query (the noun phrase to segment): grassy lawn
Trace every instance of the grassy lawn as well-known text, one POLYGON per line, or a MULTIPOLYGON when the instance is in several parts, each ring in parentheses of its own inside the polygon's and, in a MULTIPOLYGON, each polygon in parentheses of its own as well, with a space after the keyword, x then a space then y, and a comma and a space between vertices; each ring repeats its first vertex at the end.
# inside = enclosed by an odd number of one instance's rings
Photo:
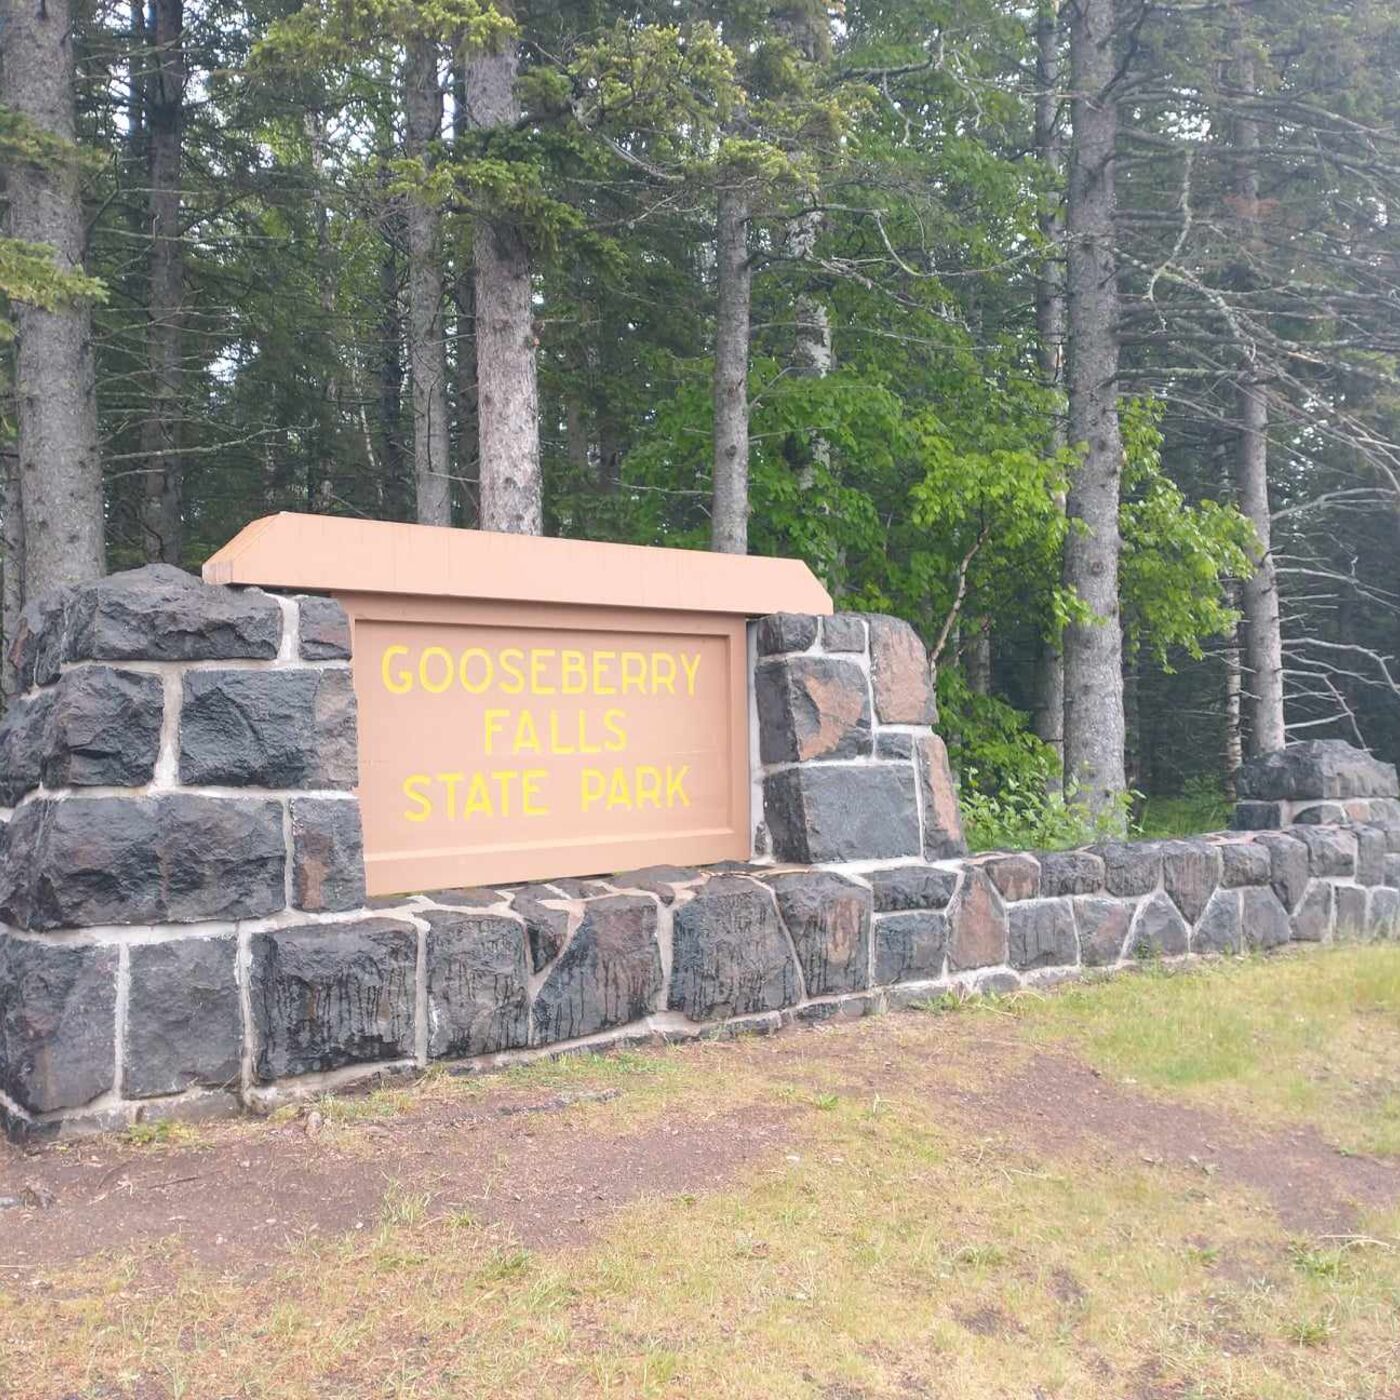
MULTIPOLYGON (((359 1227, 289 1236, 255 1262, 212 1262, 182 1242, 179 1225, 51 1267, 0 1274, 0 1394, 29 1397, 888 1396, 989 1397, 1395 1397, 1400 1378, 1400 947, 1370 947, 1243 963, 1174 976, 1153 973, 949 1012, 908 1013, 803 1034, 553 1062, 481 1082, 435 1077, 415 1086, 321 1106, 313 1159, 329 1178, 372 1172, 377 1206, 359 1227), (531 1218, 495 1210, 529 1157, 565 1165, 583 1203, 575 1239, 531 1244, 531 1218), (616 1160, 620 1142, 674 1160, 668 1186, 595 1211, 586 1204, 592 1163, 616 1160), (689 1134, 759 1120, 780 1134, 719 1179, 685 1180, 689 1134), (488 1168, 482 1189, 444 1191, 434 1176, 448 1151, 488 1168)), ((122 1150, 177 1176, 183 1162, 243 1161, 271 1136, 297 1131, 297 1120, 180 1130, 122 1150)), ((232 1207, 205 1193, 195 1203, 215 1215, 232 1207)))

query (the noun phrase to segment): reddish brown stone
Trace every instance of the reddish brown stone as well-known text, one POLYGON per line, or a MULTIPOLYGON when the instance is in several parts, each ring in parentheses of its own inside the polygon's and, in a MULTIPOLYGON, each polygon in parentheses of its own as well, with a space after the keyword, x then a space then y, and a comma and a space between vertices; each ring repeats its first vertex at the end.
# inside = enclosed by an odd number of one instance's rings
POLYGON ((870 753, 871 729, 867 683, 863 671, 853 662, 821 657, 798 656, 782 661, 767 661, 758 668, 755 679, 755 696, 759 723, 760 757, 764 763, 803 762, 820 758, 848 758, 870 753))
POLYGON ((956 792, 944 742, 937 734, 930 734, 919 739, 916 748, 923 802, 924 854, 926 859, 937 860, 965 854, 967 849, 962 830, 956 792))
POLYGON ((995 855, 980 862, 999 892, 1005 900, 1014 902, 1036 898, 1040 893, 1040 866, 1033 856, 1022 853, 1005 855, 995 855))
POLYGON ((914 629, 901 619, 873 614, 869 619, 873 687, 877 717, 881 723, 924 725, 936 722, 936 706, 926 650, 914 629))
POLYGON ((1006 963, 1008 955, 1008 926, 1005 906, 991 881, 982 869, 972 866, 967 869, 962 886, 949 909, 950 936, 949 943, 949 969, 954 972, 1006 963))

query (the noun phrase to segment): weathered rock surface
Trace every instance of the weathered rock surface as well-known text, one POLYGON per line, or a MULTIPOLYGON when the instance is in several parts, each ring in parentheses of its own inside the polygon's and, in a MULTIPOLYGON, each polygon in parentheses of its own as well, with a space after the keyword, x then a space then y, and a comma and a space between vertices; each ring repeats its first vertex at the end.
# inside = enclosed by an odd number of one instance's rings
POLYGON ((71 786, 139 786, 152 780, 158 752, 163 718, 163 684, 158 676, 99 666, 70 669, 54 687, 43 738, 42 778, 49 789, 71 786))
POLYGON ((890 985, 906 981, 929 980, 941 976, 948 943, 948 922, 944 913, 933 911, 895 913, 877 916, 874 922, 875 953, 875 984, 890 985))
POLYGON ((966 870, 962 884, 949 909, 949 968, 953 973, 1006 963, 1008 955, 1008 929, 1006 907, 986 873, 974 866, 966 870))
POLYGON ((1310 805, 1295 811, 1292 817, 1293 824, 1302 825, 1339 824, 1347 821, 1347 813, 1344 806, 1337 802, 1327 802, 1310 805))
POLYGON ((102 797, 31 801, 16 812, 8 831, 8 857, 0 863, 0 918, 18 927, 39 930, 110 924, 132 924, 257 917, 282 908, 285 902, 282 808, 276 801, 170 794, 160 796, 102 797))
POLYGON ((1368 917, 1369 937, 1391 941, 1400 939, 1400 891, 1382 886, 1370 891, 1368 917))
POLYGON ((1369 886, 1385 884, 1385 836, 1380 829, 1368 826, 1356 826, 1350 830, 1356 843, 1355 876, 1358 884, 1369 886))
POLYGON ((1040 869, 1038 861, 1031 855, 1022 852, 981 858, 978 862, 986 872, 1003 898, 1009 902, 1037 898, 1040 893, 1040 869))
POLYGON ((406 1058, 413 1053, 417 933, 410 926, 385 919, 368 919, 346 924, 304 926, 253 935, 250 996, 256 1038, 255 1073, 261 1081, 373 1061, 406 1058))
POLYGON ((881 759, 896 761, 910 762, 914 761, 915 745, 914 732, 897 730, 883 730, 875 735, 875 756, 881 759))
POLYGON ((875 912, 880 913, 945 908, 952 898, 958 883, 957 871, 924 865, 906 865, 872 871, 866 877, 873 892, 875 912))
POLYGON ((1200 917, 1210 897, 1220 882, 1221 858, 1217 847, 1203 841, 1169 841, 1161 847, 1164 889, 1190 924, 1200 917))
POLYGON ((683 886, 693 883, 700 878, 699 868, 670 865, 656 865, 613 875, 608 882, 619 889, 640 889, 655 895, 665 905, 673 904, 677 896, 677 886, 683 886))
POLYGON ((827 651, 843 653, 860 653, 866 650, 866 629, 864 621, 858 614, 837 613, 822 618, 821 623, 822 644, 827 651))
POLYGON ((173 1094, 197 1086, 234 1086, 240 1075, 242 1031, 240 1001, 235 975, 236 941, 231 937, 214 937, 133 946, 130 950, 130 981, 126 1016, 124 1092, 133 1097, 173 1094))
POLYGON ((1139 958, 1181 956, 1189 950, 1189 928, 1177 907, 1169 897, 1159 892, 1145 898, 1139 906, 1130 934, 1130 953, 1139 958))
POLYGON ((291 799, 290 808, 293 849, 293 898, 296 908, 316 912, 349 911, 365 904, 364 856, 359 801, 309 797, 291 799))
POLYGON ((1261 886, 1270 884, 1272 879, 1272 863, 1268 849, 1251 841, 1227 841, 1220 844, 1219 849, 1221 861, 1221 885, 1226 888, 1236 888, 1244 886, 1261 886))
POLYGON ((776 859, 804 863, 837 862, 860 859, 889 859, 921 855, 921 836, 914 790, 915 772, 907 765, 874 763, 856 766, 803 765, 771 774, 765 779, 765 810, 776 859))
POLYGON ((14 806, 39 785, 44 748, 44 734, 56 691, 50 689, 11 699, 0 723, 0 806, 14 806))
POLYGON ((527 885, 513 892, 511 903, 513 910, 525 920, 533 970, 538 973, 557 957, 567 938, 569 923, 568 909, 559 906, 564 902, 561 893, 547 885, 527 885))
POLYGON ((1351 832, 1334 828, 1302 826, 1290 828, 1289 833, 1304 844, 1308 851, 1310 874, 1315 877, 1349 877, 1354 875, 1356 866, 1356 838, 1351 832))
POLYGON ((1309 885, 1303 898, 1292 915, 1291 937, 1294 941, 1325 942, 1331 937, 1333 921, 1333 890, 1330 882, 1313 880, 1309 885))
POLYGON ((1238 888, 1221 888, 1212 893, 1192 936, 1192 950, 1197 953, 1234 954, 1241 952, 1244 946, 1240 892, 1238 888))
POLYGON ((1129 901, 1101 896, 1077 896, 1071 900, 1083 965, 1092 967, 1112 965, 1123 957, 1135 904, 1129 901))
POLYGON ((351 788, 357 782, 357 742, 355 701, 349 670, 288 669, 192 671, 185 676, 180 731, 179 775, 183 784, 293 788, 351 788))
POLYGON ((1364 939, 1369 936, 1370 928, 1368 920, 1368 896, 1365 890, 1352 886, 1336 886, 1333 893, 1335 934, 1338 939, 1349 940, 1364 939))
POLYGON ((34 686, 48 686, 58 679, 63 658, 66 607, 72 596, 72 589, 64 588, 29 601, 21 612, 10 650, 11 661, 15 665, 17 690, 22 693, 34 686))
POLYGON ((1309 877, 1309 849, 1294 836, 1279 832, 1260 833, 1254 840, 1269 852, 1271 866, 1271 888, 1286 910, 1294 909, 1305 893, 1309 877))
POLYGON ((654 1010, 662 987, 662 967, 656 938, 657 904, 651 897, 618 895, 589 900, 582 920, 536 996, 533 1013, 536 1039, 541 1043, 577 1038, 636 1020, 654 1010))
POLYGON ((1278 802, 1242 801, 1237 802, 1231 816, 1231 829, 1244 832, 1277 830, 1285 824, 1284 803, 1278 802))
POLYGON ((1149 894, 1157 888, 1161 877, 1161 846, 1155 842, 1109 842, 1094 847, 1093 851, 1104 863, 1104 886, 1109 894, 1120 897, 1138 897, 1149 894))
POLYGON ((1258 949, 1269 949, 1288 942, 1293 931, 1288 913, 1272 889, 1247 888, 1240 891, 1242 928, 1246 947, 1258 949))
POLYGON ((756 645, 759 656, 767 656, 791 652, 805 652, 815 644, 818 632, 818 617, 806 614, 778 613, 760 618, 757 628, 756 645))
POLYGON ((696 1021, 778 1010, 798 1000, 798 969, 770 893, 743 877, 719 877, 708 882, 692 900, 675 908, 670 1006, 696 1021))
POLYGON ((116 948, 43 944, 0 935, 0 1089, 29 1113, 82 1106, 113 1087, 115 1061, 116 948))
POLYGON ((867 617, 874 698, 877 718, 883 724, 927 725, 936 722, 936 706, 926 650, 915 631, 905 620, 873 613, 867 617))
POLYGON ((804 762, 821 758, 851 758, 871 753, 871 723, 867 681, 864 673, 854 662, 819 656, 804 656, 762 663, 755 672, 755 698, 759 720, 760 756, 764 763, 804 762))
POLYGON ((425 941, 428 1012, 428 1053, 432 1058, 476 1056, 524 1046, 529 1036, 528 975, 525 928, 520 920, 503 916, 427 910, 421 915, 430 925, 425 941))
POLYGON ((1383 797, 1400 797, 1400 786, 1394 765, 1381 762, 1368 752, 1340 740, 1315 740, 1292 744, 1283 749, 1254 757, 1243 766, 1238 776, 1238 793, 1242 799, 1265 801, 1383 797))
POLYGON ((1079 960, 1079 948, 1072 905, 1068 898, 1043 898, 1011 905, 1007 912, 1009 931, 1009 960, 1012 966, 1020 970, 1077 964, 1079 960))
POLYGON ((873 903, 871 891, 827 872, 805 872, 773 877, 769 883, 776 896, 780 913, 802 966, 807 996, 823 996, 862 990, 869 986, 870 934, 873 903))
POLYGON ((1089 851, 1045 851, 1038 854, 1041 870, 1041 893, 1044 898, 1099 893, 1105 889, 1105 865, 1101 856, 1089 851))
POLYGON ((302 659, 317 661, 348 660, 351 655, 351 637, 349 621, 342 605, 333 598, 311 595, 297 596, 298 612, 298 647, 302 659))
POLYGON ((282 628, 282 609, 272 597, 258 592, 208 586, 172 565, 154 564, 115 574, 73 590, 67 610, 64 656, 68 660, 175 660, 273 659, 277 654, 282 628))
POLYGON ((920 736, 915 745, 915 753, 918 766, 923 809, 923 855, 930 861, 966 855, 967 847, 963 833, 956 789, 944 742, 937 734, 920 736))

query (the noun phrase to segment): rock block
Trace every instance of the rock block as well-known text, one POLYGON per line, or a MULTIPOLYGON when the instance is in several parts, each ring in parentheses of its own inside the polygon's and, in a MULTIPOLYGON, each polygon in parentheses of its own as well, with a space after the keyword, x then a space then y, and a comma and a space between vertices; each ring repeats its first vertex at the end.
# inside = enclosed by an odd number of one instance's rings
POLYGON ((576 1038, 637 1020, 655 1010, 664 979, 656 937, 658 918, 656 901, 650 897, 613 895, 588 901, 582 920, 536 995, 533 1012, 536 1041, 545 1043, 576 1038))
POLYGON ((875 734, 875 756, 883 760, 910 762, 914 761, 915 745, 915 735, 910 731, 885 730, 875 734))
POLYGON ((1079 947, 1072 904, 1068 898, 1043 898, 1011 905, 1007 912, 1009 932, 1009 962, 1019 970, 1072 965, 1079 962, 1079 947))
POLYGON ((760 618, 757 627, 756 644, 758 655, 766 656, 792 652, 805 652, 816 643, 818 630, 818 618, 812 615, 785 613, 777 613, 760 618))
POLYGON ((1388 887, 1400 889, 1400 854, 1388 853, 1385 857, 1385 883, 1388 887))
POLYGON ((670 1007, 697 1021, 778 1010, 799 1000, 798 968, 770 892, 742 877, 720 876, 709 881, 691 900, 675 908, 670 1007))
POLYGON ((866 675, 855 663, 821 656, 804 656, 762 663, 755 672, 755 698, 758 720, 761 760, 766 764, 802 762, 820 758, 853 758, 871 753, 871 720, 866 675))
POLYGON ((1044 851, 1038 857, 1041 869, 1041 895, 1046 898, 1100 893, 1104 891, 1106 874, 1104 860, 1098 855, 1089 851, 1044 851))
POLYGON ((1368 938, 1370 931, 1368 916, 1368 896, 1366 890, 1355 886, 1337 885, 1333 889, 1334 909, 1334 929, 1336 938, 1342 940, 1358 940, 1368 938))
POLYGON ((425 940, 429 1055, 433 1058, 477 1056, 527 1045, 530 1015, 525 930, 521 920, 498 915, 426 910, 422 916, 430 926, 425 940))
POLYGON ((1294 801, 1380 797, 1400 798, 1400 785, 1394 765, 1381 762, 1366 751, 1339 740, 1314 740, 1289 745, 1283 749, 1257 756, 1243 766, 1237 779, 1240 798, 1258 801, 1294 801))
POLYGON ((1272 889, 1247 888, 1240 890, 1242 930, 1245 944, 1249 948, 1266 950, 1288 942, 1292 934, 1292 927, 1288 913, 1272 889))
POLYGON ((927 654, 919 636, 908 622, 889 616, 876 614, 868 616, 871 673, 876 715, 881 724, 929 725, 936 722, 936 705, 927 654))
POLYGON ((1104 887, 1109 894, 1119 897, 1134 898, 1149 894, 1156 889, 1161 878, 1161 847, 1156 842, 1109 842, 1091 848, 1104 863, 1104 887))
POLYGON ((1190 929, 1174 902, 1163 893, 1159 892, 1144 899, 1138 908, 1129 937, 1130 953, 1139 958, 1180 956, 1188 952, 1190 929))
POLYGON ((0 723, 0 806, 15 806, 40 783, 46 725, 56 693, 56 689, 47 689, 28 696, 19 696, 11 699, 0 723))
POLYGON ((1314 803, 1296 810, 1292 814, 1292 824, 1303 825, 1334 825, 1348 821, 1347 811, 1341 803, 1333 802, 1314 803))
POLYGON ((863 618, 857 614, 837 613, 821 618, 822 645, 826 651, 837 653, 863 653, 866 649, 866 626, 863 618))
POLYGON ((1400 891, 1384 887, 1370 891, 1368 917, 1368 931, 1370 937, 1390 941, 1400 940, 1400 891))
POLYGON ((655 895, 665 906, 674 903, 677 896, 677 887, 693 884, 700 880, 702 871, 693 867, 682 867, 671 865, 656 865, 650 867, 619 873, 610 877, 609 883, 620 889, 639 889, 655 895))
POLYGON ((957 888, 958 876, 957 871, 926 865, 905 865, 872 871, 866 876, 873 893, 875 912, 880 913, 946 908, 957 888))
POLYGON ((295 599, 298 605, 298 642, 299 654, 303 659, 317 661, 349 660, 351 655, 351 636, 349 619, 342 605, 333 598, 302 594, 295 599))
POLYGON ((523 887, 512 893, 511 908, 525 921, 533 970, 538 973, 557 957, 566 942, 569 925, 569 914, 561 894, 548 886, 535 884, 523 887))
POLYGON ((1309 877, 1309 849, 1294 836, 1279 832, 1260 833, 1255 839, 1257 843, 1269 852, 1271 866, 1271 888, 1286 910, 1294 909, 1305 893, 1309 877))
POLYGON ((958 972, 1005 963, 1008 958, 1008 928, 1006 907, 987 874, 975 866, 969 866, 956 896, 949 907, 949 971, 958 972))
POLYGON ((46 787, 89 786, 140 786, 152 780, 159 748, 163 715, 163 685, 159 676, 92 665, 67 671, 53 689, 43 741, 42 774, 46 787))
POLYGON ((170 794, 158 796, 105 797, 34 800, 17 811, 9 826, 9 858, 0 864, 0 918, 18 927, 39 930, 111 924, 135 924, 260 917, 285 905, 282 807, 275 801, 170 794))
POLYGON ((1309 884, 1303 898, 1291 917, 1292 923, 1291 938, 1296 941, 1323 943, 1331 939, 1333 927, 1333 887, 1329 881, 1313 880, 1309 884))
POLYGON ((1133 901, 1099 896, 1077 896, 1071 900, 1083 965, 1093 967, 1114 965, 1123 958, 1132 919, 1136 906, 1133 901))
POLYGON ((242 1015, 235 973, 236 941, 231 937, 187 939, 132 947, 125 1033, 123 1089, 128 1096, 141 1097, 178 1093, 195 1086, 221 1087, 238 1085, 242 1046, 242 1015))
POLYGON ((1003 898, 1009 902, 1032 899, 1040 895, 1040 867, 1036 858, 1024 852, 980 858, 979 863, 986 872, 1003 898))
POLYGON ((869 986, 870 934, 873 902, 872 891, 830 873, 815 871, 776 876, 768 882, 776 896, 781 917, 789 933, 803 971, 806 993, 810 998, 863 990, 869 986))
POLYGON ((1358 884, 1369 886, 1383 885, 1385 881, 1386 867, 1385 835, 1380 828, 1362 825, 1351 827, 1351 833, 1356 842, 1355 875, 1358 884))
POLYGON ((365 904, 365 872, 360 808, 358 800, 308 797, 291 799, 290 808, 293 847, 292 856, 293 902, 298 909, 314 912, 350 911, 365 904))
POLYGON ((72 595, 72 589, 63 588, 28 602, 21 612, 10 648, 10 658, 15 668, 17 689, 21 694, 34 686, 48 686, 58 679, 63 658, 66 609, 72 595))
POLYGON ((768 775, 764 782, 765 812, 776 859, 799 863, 815 863, 889 859, 921 855, 921 836, 914 788, 915 774, 908 765, 874 763, 861 765, 804 765, 768 775))
POLYGON ((1284 803, 1278 802, 1238 801, 1232 813, 1230 826, 1233 830, 1246 832, 1276 830, 1285 825, 1284 803))
POLYGON ((250 996, 256 1040, 254 1069, 261 1082, 360 1063, 407 1058, 413 1054, 417 935, 411 926, 384 919, 368 919, 346 924, 304 926, 257 934, 251 940, 250 996))
POLYGON ((933 911, 895 913, 877 916, 874 922, 875 956, 875 985, 887 986, 906 981, 932 980, 942 975, 948 940, 948 922, 945 914, 933 911))
POLYGON ((115 1069, 115 1022, 117 950, 111 947, 53 945, 0 936, 0 1088, 24 1110, 34 1114, 84 1105, 112 1088, 115 1069))
POLYGON ((1238 888, 1221 888, 1212 893, 1191 938, 1192 951, 1201 954, 1236 954, 1242 952, 1244 946, 1241 896, 1238 888))
POLYGON ((1164 888, 1189 923, 1193 924, 1201 916, 1210 897, 1220 882, 1221 858, 1218 847, 1204 841, 1169 841, 1161 847, 1164 888))
POLYGON ((349 671, 309 669, 192 671, 185 676, 180 731, 179 767, 181 782, 192 785, 255 786, 273 788, 352 788, 357 780, 357 738, 355 699, 349 671))
POLYGON ((923 854, 927 860, 940 860, 966 855, 967 847, 963 833, 955 785, 944 742, 937 734, 930 734, 919 737, 914 746, 919 774, 923 816, 923 854))
POLYGON ((195 660, 272 659, 277 655, 282 629, 282 611, 275 599, 262 593, 207 585, 172 565, 154 564, 116 574, 74 589, 66 611, 65 660, 195 660))
POLYGON ((1314 877, 1336 878, 1354 876, 1356 868, 1357 843, 1353 832, 1331 827, 1301 827, 1291 827, 1288 833, 1303 843, 1308 851, 1309 873, 1314 877))
POLYGON ((1247 841, 1225 841, 1219 847, 1221 862, 1221 885, 1226 888, 1237 888, 1245 886, 1262 886, 1270 884, 1272 879, 1272 862, 1268 850, 1256 843, 1247 841))

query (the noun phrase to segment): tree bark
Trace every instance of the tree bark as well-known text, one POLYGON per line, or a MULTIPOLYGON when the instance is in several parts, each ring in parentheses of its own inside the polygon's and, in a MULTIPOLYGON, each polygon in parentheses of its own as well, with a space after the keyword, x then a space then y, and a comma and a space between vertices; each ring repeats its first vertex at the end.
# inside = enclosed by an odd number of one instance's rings
MULTIPOLYGON (((510 533, 539 534, 543 533, 543 487, 539 431, 539 410, 531 260, 522 228, 507 216, 494 214, 477 217, 473 240, 479 438, 480 528, 510 533)), ((505 40, 498 48, 472 56, 467 67, 466 88, 470 123, 481 130, 512 126, 520 116, 515 90, 519 49, 513 40, 505 40)), ((496 5, 498 11, 509 14, 509 6, 496 5)))
POLYGON ((992 679, 991 616, 983 615, 972 620, 970 637, 966 640, 966 655, 965 666, 969 691, 980 696, 990 696, 992 688, 992 679))
POLYGON ((324 110, 312 108, 304 115, 304 129, 307 137, 315 195, 316 264, 321 322, 320 345, 324 347, 326 371, 320 398, 315 448, 308 474, 306 496, 308 511, 328 513, 334 501, 334 483, 338 465, 341 414, 343 398, 336 347, 337 272, 330 234, 330 214, 324 189, 327 141, 327 127, 324 110))
MULTIPOLYGON (((468 234, 454 249, 453 287, 454 323, 454 351, 453 360, 457 474, 460 486, 460 518, 463 524, 474 527, 480 518, 479 489, 477 388, 478 372, 476 353, 474 274, 468 234)), ((463 61, 453 60, 453 142, 459 150, 463 149, 469 126, 467 110, 466 66, 463 61)))
POLYGON ((1068 376, 1071 439, 1083 454, 1072 475, 1067 503, 1070 528, 1065 547, 1064 581, 1094 616, 1069 626, 1065 638, 1065 777, 1092 812, 1106 815, 1120 809, 1126 788, 1124 765, 1125 730, 1118 583, 1120 546, 1119 513, 1123 448, 1117 404, 1118 345, 1118 300, 1114 243, 1116 100, 1111 89, 1115 74, 1113 0, 1070 0, 1073 133, 1070 161, 1068 215, 1068 376))
POLYGON ((711 548, 718 552, 745 554, 748 548, 748 466, 749 444, 748 365, 750 330, 751 276, 748 247, 749 208, 746 194, 738 187, 726 186, 719 191, 716 232, 717 306, 714 346, 714 446, 711 548))
MULTIPOLYGON (((98 435, 90 305, 80 300, 51 311, 21 304, 15 309, 18 332, 15 363, 20 491, 26 545, 24 583, 25 598, 101 576, 105 569, 103 481, 98 435)), ((0 7, 0 101, 50 134, 70 142, 75 138, 74 63, 70 7, 57 1, 45 6, 29 0, 4 0, 0 7)), ((56 264, 65 271, 81 271, 84 257, 84 221, 78 168, 74 162, 31 164, 15 161, 6 171, 12 237, 52 246, 56 264)))
MULTIPOLYGON (((407 204, 409 267, 409 351, 412 392, 416 518, 421 524, 452 525, 447 366, 443 312, 444 282, 440 210, 429 196, 423 194, 410 197, 407 204)), ((405 116, 408 155, 430 161, 432 143, 440 137, 443 107, 436 42, 416 38, 407 44, 405 71, 405 116)))
MULTIPOLYGON (((1063 258, 1064 224, 1062 208, 1059 200, 1041 216, 1041 231, 1049 250, 1039 270, 1036 287, 1037 352, 1041 381, 1058 395, 1047 446, 1054 455, 1066 446, 1066 428, 1058 397, 1064 393, 1065 273, 1063 258)), ((1035 138, 1037 154, 1048 171, 1059 177, 1063 167, 1063 145, 1060 122, 1059 0, 1041 0, 1037 21, 1037 90, 1035 106, 1035 138)), ((1037 736, 1055 751, 1057 777, 1063 773, 1065 681, 1062 637, 1042 638, 1034 679, 1034 726, 1037 736)), ((1063 492, 1056 497, 1059 510, 1066 508, 1063 492)))
POLYGON ((7 701, 19 689, 15 661, 11 653, 11 644, 18 635, 20 614, 23 606, 24 542, 18 456, 9 443, 0 449, 0 466, 3 470, 3 497, 0 501, 0 525, 4 526, 0 539, 0 547, 3 551, 3 573, 0 577, 0 658, 0 693, 7 701))
POLYGON ((145 466, 142 499, 142 543, 148 560, 180 563, 182 539, 181 378, 184 257, 182 245, 181 196, 185 71, 183 51, 183 0, 152 0, 153 29, 145 101, 149 236, 147 345, 148 409, 142 424, 141 442, 145 466))
MULTIPOLYGON (((1257 360, 1255 347, 1241 346, 1245 362, 1237 384, 1239 428, 1236 462, 1236 479, 1240 510, 1252 522, 1257 538, 1254 572, 1242 582, 1241 596, 1245 625, 1245 668, 1250 701, 1249 747, 1251 756, 1280 749, 1286 745, 1283 676, 1283 653, 1277 575, 1272 549, 1267 457, 1269 421, 1266 378, 1257 360)), ((1259 245, 1258 217, 1260 132, 1257 121, 1243 113, 1236 118, 1235 137, 1237 167, 1236 194, 1243 224, 1244 280, 1253 277, 1248 261, 1259 245)), ((1235 75, 1237 87, 1246 100, 1254 95, 1256 86, 1253 57, 1243 36, 1237 31, 1235 38, 1235 75)))

